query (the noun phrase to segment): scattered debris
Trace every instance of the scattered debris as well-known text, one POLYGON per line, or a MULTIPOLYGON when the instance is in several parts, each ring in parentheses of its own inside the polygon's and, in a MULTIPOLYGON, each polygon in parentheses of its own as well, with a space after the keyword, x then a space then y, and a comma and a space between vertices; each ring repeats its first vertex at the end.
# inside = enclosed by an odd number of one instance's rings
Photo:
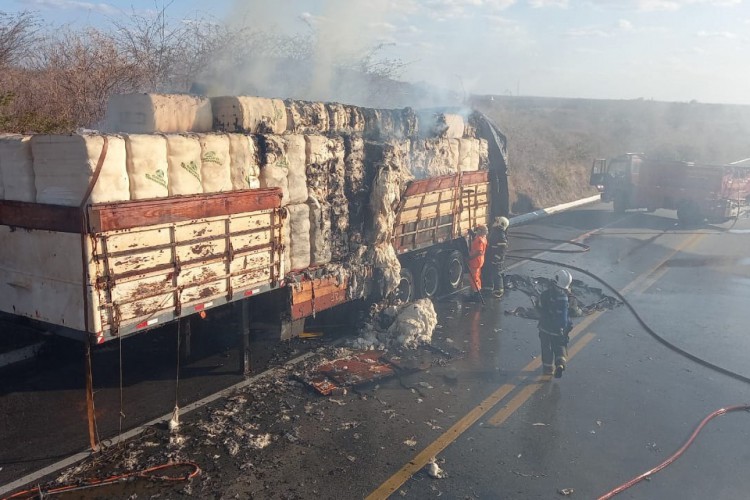
POLYGON ((428 465, 428 469, 427 471, 429 476, 436 479, 441 479, 445 477, 445 473, 439 466, 436 462, 434 457, 432 458, 428 465))
POLYGON ((575 490, 572 488, 563 488, 558 490, 558 494, 565 496, 569 496, 573 494, 575 490))
POLYGON ((548 426, 549 424, 544 423, 540 422, 536 422, 538 423, 533 423, 532 426, 548 426))
POLYGON ((415 440, 415 436, 413 436, 402 443, 410 447, 414 447, 417 445, 417 441, 415 440))

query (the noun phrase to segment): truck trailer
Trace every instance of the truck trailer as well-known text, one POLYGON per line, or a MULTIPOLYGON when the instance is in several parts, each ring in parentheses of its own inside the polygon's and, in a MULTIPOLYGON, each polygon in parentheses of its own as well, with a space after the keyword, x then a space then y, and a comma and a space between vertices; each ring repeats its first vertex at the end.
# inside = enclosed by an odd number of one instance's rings
POLYGON ((615 213, 622 213, 629 209, 645 209, 652 212, 658 209, 676 210, 678 218, 682 224, 695 224, 705 221, 720 222, 737 217, 750 201, 750 168, 745 166, 700 164, 684 161, 650 159, 640 153, 629 153, 608 160, 598 159, 594 161, 591 171, 590 184, 597 187, 601 193, 602 202, 612 202, 615 213))
MULTIPOLYGON (((59 139, 34 138, 25 161, 33 166, 4 184, 4 199, 0 200, 0 311, 37 322, 46 330, 97 345, 190 317, 232 302, 244 316, 252 312, 256 299, 271 297, 282 306, 282 339, 301 333, 305 318, 354 300, 378 300, 386 294, 406 301, 459 289, 463 275, 467 231, 493 216, 508 214, 506 139, 493 123, 477 112, 374 110, 332 103, 303 103, 246 97, 251 101, 228 119, 230 98, 223 98, 220 117, 214 111, 213 131, 161 129, 155 111, 145 131, 142 119, 133 134, 127 125, 138 114, 119 98, 119 107, 130 113, 119 121, 119 129, 86 140, 89 161, 83 161, 84 183, 74 197, 46 186, 43 168, 52 169, 54 182, 70 182, 54 171, 55 165, 44 167, 41 157, 47 145, 59 139), (146 196, 135 196, 137 168, 146 168, 155 156, 150 152, 140 160, 132 156, 140 133, 160 144, 156 137, 164 136, 168 145, 189 139, 191 133, 205 134, 195 140, 205 147, 207 140, 249 140, 251 161, 260 166, 257 181, 235 173, 235 166, 226 166, 234 184, 215 193, 205 187, 208 181, 216 183, 221 155, 204 148, 196 162, 178 160, 183 177, 180 186, 198 178, 196 193, 176 194, 173 165, 144 173, 146 196), (115 184, 118 178, 107 161, 121 153, 128 157, 124 194, 114 201, 96 195, 104 179, 115 184), (292 144, 303 152, 302 181, 292 179, 292 144), (14 195, 31 175, 35 195, 14 195), (301 202, 292 205, 293 182, 302 182, 301 202), (315 144, 324 144, 326 159, 315 157, 315 144), (449 168, 437 168, 436 157, 444 157, 449 168), (280 113, 286 113, 288 123, 279 125, 280 113), (168 194, 153 196, 153 188, 168 194), (268 108, 271 119, 258 110, 268 108), (34 140, 41 152, 35 157, 34 140)), ((11 179, 8 148, 0 147, 0 170, 5 180, 11 179)), ((185 152, 166 147, 168 157, 185 152)), ((198 102, 204 115, 205 101, 198 102)))

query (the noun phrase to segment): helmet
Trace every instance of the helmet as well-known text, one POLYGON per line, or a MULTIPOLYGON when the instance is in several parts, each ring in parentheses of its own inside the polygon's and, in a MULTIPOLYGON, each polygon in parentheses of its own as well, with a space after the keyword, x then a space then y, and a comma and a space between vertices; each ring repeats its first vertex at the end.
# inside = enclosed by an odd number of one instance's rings
POLYGON ((509 226, 510 221, 505 217, 501 216, 495 218, 494 221, 493 225, 497 227, 502 227, 503 230, 507 229, 509 226))
POLYGON ((568 289, 572 282, 572 276, 567 270, 561 269, 555 273, 554 280, 555 285, 563 289, 568 289))

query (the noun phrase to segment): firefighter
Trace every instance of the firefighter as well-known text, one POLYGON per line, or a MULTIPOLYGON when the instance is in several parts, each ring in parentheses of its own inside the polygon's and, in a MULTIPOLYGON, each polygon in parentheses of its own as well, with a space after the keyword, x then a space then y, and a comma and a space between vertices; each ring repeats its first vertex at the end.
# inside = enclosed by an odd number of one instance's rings
POLYGON ((489 258, 492 269, 493 291, 493 296, 500 299, 504 294, 504 282, 503 267, 505 255, 508 247, 507 229, 509 225, 509 220, 505 217, 495 217, 488 236, 489 258))
POLYGON ((572 275, 566 270, 560 270, 555 273, 552 285, 541 294, 538 305, 540 312, 540 317, 538 325, 543 369, 544 374, 554 374, 555 378, 560 378, 566 368, 567 356, 567 347, 569 340, 569 334, 572 329, 572 323, 569 313, 569 289, 572 282, 572 275))
POLYGON ((468 265, 472 290, 474 291, 470 299, 474 301, 482 301, 481 292, 482 285, 481 278, 481 273, 485 258, 485 254, 487 246, 487 227, 481 223, 475 229, 469 252, 469 260, 468 265))

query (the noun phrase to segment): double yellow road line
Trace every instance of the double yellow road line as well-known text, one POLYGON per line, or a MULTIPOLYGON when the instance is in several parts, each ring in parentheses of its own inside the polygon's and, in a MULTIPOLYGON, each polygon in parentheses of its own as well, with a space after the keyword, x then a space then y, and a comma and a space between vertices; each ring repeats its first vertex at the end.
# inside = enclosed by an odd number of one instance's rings
MULTIPOLYGON (((367 500, 385 499, 394 493, 407 481, 480 419, 486 415, 517 388, 523 386, 506 404, 486 421, 490 426, 500 426, 532 396, 544 383, 550 379, 550 375, 537 375, 533 382, 524 384, 541 366, 540 358, 536 358, 527 364, 521 371, 513 383, 504 384, 496 390, 418 454, 368 496, 367 500)), ((619 292, 624 295, 634 292, 644 292, 666 273, 665 263, 680 252, 696 244, 705 234, 699 233, 692 235, 679 244, 676 248, 647 271, 641 274, 619 292)), ((603 312, 595 312, 582 320, 570 334, 571 340, 575 339, 603 314, 603 312)), ((572 358, 597 336, 588 331, 569 348, 568 359, 572 358)))

